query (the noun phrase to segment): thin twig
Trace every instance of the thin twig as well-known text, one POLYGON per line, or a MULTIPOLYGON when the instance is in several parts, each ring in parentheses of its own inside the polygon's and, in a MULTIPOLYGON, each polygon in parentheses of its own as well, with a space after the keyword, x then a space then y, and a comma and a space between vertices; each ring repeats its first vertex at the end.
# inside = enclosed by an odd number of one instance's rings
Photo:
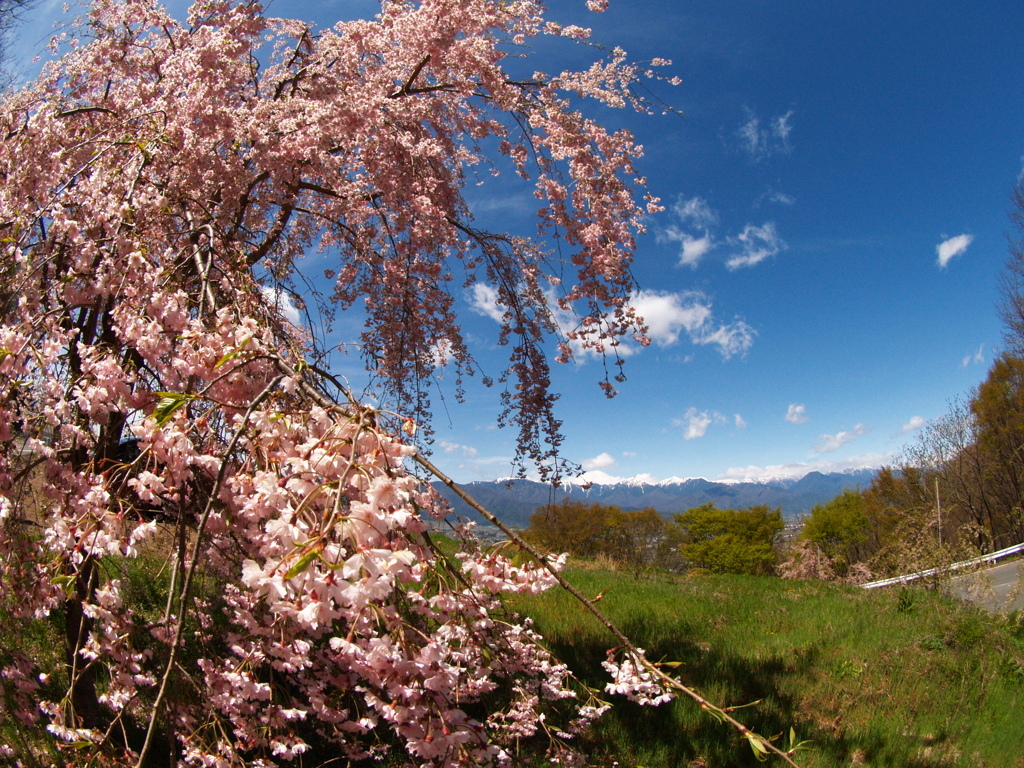
POLYGON ((213 509, 226 475, 228 462, 252 415, 262 402, 276 390, 285 375, 277 375, 250 404, 224 453, 214 487, 210 493, 203 513, 197 528, 190 564, 181 588, 177 625, 168 660, 158 693, 151 712, 145 740, 134 768, 143 768, 151 747, 157 719, 164 700, 171 675, 176 664, 177 652, 180 646, 184 630, 186 606, 193 579, 198 563, 198 554, 206 524, 213 509))

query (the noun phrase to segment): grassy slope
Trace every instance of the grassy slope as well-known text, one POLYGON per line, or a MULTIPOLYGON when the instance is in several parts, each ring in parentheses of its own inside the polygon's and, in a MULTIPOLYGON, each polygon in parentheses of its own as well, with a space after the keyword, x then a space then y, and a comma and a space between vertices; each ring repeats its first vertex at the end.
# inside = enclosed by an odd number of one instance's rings
MULTIPOLYGON (((813 740, 813 751, 801 753, 797 762, 807 766, 896 766, 914 768, 949 766, 1024 767, 1024 629, 928 591, 869 591, 817 582, 795 582, 771 578, 708 576, 685 580, 661 578, 634 580, 622 574, 574 569, 568 577, 588 595, 609 589, 599 606, 656 660, 685 662, 678 675, 718 704, 731 707, 762 700, 736 716, 764 736, 796 730, 798 738, 813 740)), ((606 765, 684 768, 756 765, 750 747, 725 726, 712 721, 687 701, 652 710, 623 702, 600 722, 592 747, 607 756, 606 765)), ((517 609, 534 617, 558 655, 591 684, 601 687, 607 680, 599 665, 612 641, 605 631, 566 594, 555 591, 517 604, 517 609)))

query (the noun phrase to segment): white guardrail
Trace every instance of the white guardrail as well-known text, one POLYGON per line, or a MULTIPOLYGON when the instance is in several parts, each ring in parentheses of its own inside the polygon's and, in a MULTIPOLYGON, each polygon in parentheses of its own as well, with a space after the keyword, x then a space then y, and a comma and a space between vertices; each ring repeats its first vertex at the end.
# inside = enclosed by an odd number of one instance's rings
POLYGON ((966 561, 907 575, 866 583, 860 586, 866 589, 870 589, 908 582, 915 580, 962 569, 985 563, 994 562, 1002 558, 1024 551, 1024 542, 1007 548, 966 561))

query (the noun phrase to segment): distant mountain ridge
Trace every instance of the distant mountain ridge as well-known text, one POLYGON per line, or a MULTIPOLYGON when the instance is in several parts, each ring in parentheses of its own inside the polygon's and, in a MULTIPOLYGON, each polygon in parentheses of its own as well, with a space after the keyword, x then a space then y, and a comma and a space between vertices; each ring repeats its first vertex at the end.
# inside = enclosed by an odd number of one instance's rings
MULTIPOLYGON (((867 487, 877 471, 873 468, 829 473, 811 472, 799 479, 782 479, 753 482, 719 482, 699 478, 652 482, 625 481, 606 484, 595 484, 587 488, 577 485, 565 485, 555 488, 547 484, 526 480, 471 482, 462 486, 474 499, 512 527, 524 527, 538 507, 569 498, 632 510, 653 507, 665 517, 711 502, 720 508, 746 508, 757 505, 781 508, 784 519, 790 520, 807 513, 816 505, 830 500, 845 490, 867 487)), ((481 519, 469 507, 439 483, 434 486, 451 503, 456 514, 471 519, 481 519)))

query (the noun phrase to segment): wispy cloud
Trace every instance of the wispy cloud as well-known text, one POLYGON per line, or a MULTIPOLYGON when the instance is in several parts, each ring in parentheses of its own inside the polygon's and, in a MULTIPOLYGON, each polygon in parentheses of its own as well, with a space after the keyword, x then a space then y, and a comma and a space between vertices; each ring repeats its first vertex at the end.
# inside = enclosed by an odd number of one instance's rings
POLYGON ((814 447, 815 453, 820 454, 834 452, 844 445, 857 438, 867 433, 867 428, 862 424, 857 424, 854 428, 848 431, 841 431, 833 435, 825 434, 821 435, 821 441, 814 447))
POLYGON ((984 349, 984 344, 979 346, 977 351, 964 357, 961 362, 961 368, 967 368, 970 364, 980 365, 985 362, 984 349))
POLYGON ((705 199, 697 196, 685 200, 679 199, 673 206, 673 211, 682 223, 706 229, 718 223, 718 214, 713 210, 705 199))
POLYGON ((440 446, 446 455, 459 455, 465 457, 474 458, 478 456, 478 451, 474 447, 447 441, 441 441, 440 446))
POLYGON ((905 435, 919 430, 927 425, 927 421, 922 417, 918 416, 914 416, 900 428, 897 435, 905 435))
POLYGON ((794 424, 802 424, 808 421, 808 417, 806 414, 806 407, 802 404, 789 404, 785 418, 787 422, 794 424))
POLYGON ((598 470, 603 470, 611 468, 617 464, 616 459, 607 452, 603 452, 595 457, 583 460, 580 465, 585 471, 598 470))
POLYGON ((666 236, 681 243, 679 258, 680 264, 696 268, 705 255, 713 249, 716 244, 709 233, 705 232, 702 236, 696 237, 673 227, 666 230, 666 236))
POLYGON ((281 313, 287 321, 293 325, 298 326, 302 324, 302 320, 300 312, 294 302, 290 293, 275 287, 265 286, 261 286, 261 291, 268 301, 272 302, 281 313))
MULTIPOLYGON (((713 231, 720 221, 718 215, 705 199, 698 196, 686 199, 680 198, 671 209, 676 221, 660 231, 658 237, 660 241, 680 243, 679 264, 695 268, 712 250, 726 246, 734 251, 727 261, 726 266, 731 269, 755 265, 785 249, 787 245, 778 232, 774 222, 768 221, 759 226, 748 222, 738 234, 721 238, 713 231)), ((766 195, 773 202, 789 205, 796 203, 793 197, 779 193, 771 192, 766 195)), ((759 206, 761 197, 754 205, 759 206)))
POLYGON ((747 224, 741 233, 735 237, 729 238, 729 243, 734 246, 739 246, 740 250, 727 261, 727 267, 732 270, 742 267, 753 266, 785 249, 787 246, 778 233, 774 222, 767 222, 760 226, 747 224))
POLYGON ((751 109, 745 108, 746 119, 737 132, 741 148, 757 162, 772 155, 789 153, 791 149, 789 138, 793 128, 792 124, 793 110, 763 122, 751 109))
POLYGON ((796 204, 796 198, 792 195, 769 188, 756 198, 753 204, 753 208, 757 209, 762 207, 766 203, 785 206, 792 206, 796 204))
POLYGON ((653 291, 638 291, 631 300, 631 305, 647 324, 650 338, 658 345, 664 347, 676 344, 684 332, 694 344, 716 346, 724 358, 745 354, 752 346, 756 331, 740 319, 727 324, 718 323, 714 320, 711 301, 702 293, 696 291, 677 293, 653 291))
POLYGON ((742 430, 747 427, 747 423, 740 414, 735 414, 734 418, 734 422, 735 426, 738 430, 742 430))
POLYGON ((944 239, 936 248, 937 256, 937 263, 940 268, 945 268, 953 258, 964 253, 973 241, 974 236, 969 234, 962 234, 957 236, 944 239))
POLYGON ((681 419, 677 418, 672 420, 673 426, 684 427, 684 439, 689 440, 704 437, 709 426, 715 423, 727 423, 725 417, 718 413, 710 413, 706 411, 700 411, 692 406, 681 419))
POLYGON ((498 293, 496 289, 483 283, 475 283, 470 290, 468 299, 471 309, 477 313, 489 317, 497 322, 501 322, 506 308, 498 300, 498 293))
POLYGON ((675 225, 667 227, 661 234, 663 239, 681 243, 680 264, 695 268, 706 254, 717 245, 709 229, 718 223, 718 216, 705 199, 698 197, 685 199, 679 199, 671 209, 683 227, 690 227, 700 230, 702 234, 695 235, 675 225))

